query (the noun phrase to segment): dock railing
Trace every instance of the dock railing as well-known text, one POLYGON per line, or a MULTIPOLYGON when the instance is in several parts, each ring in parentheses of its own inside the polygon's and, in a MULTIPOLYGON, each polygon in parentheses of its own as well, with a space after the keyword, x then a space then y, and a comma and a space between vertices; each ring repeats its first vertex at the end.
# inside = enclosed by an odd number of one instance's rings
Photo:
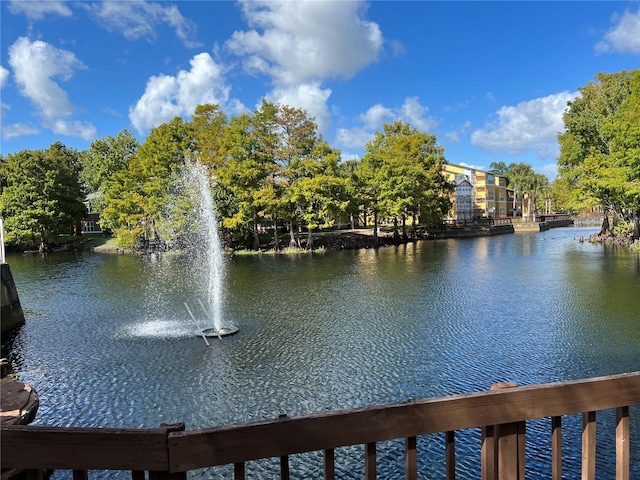
POLYGON ((640 404, 640 372, 581 380, 520 387, 510 384, 496 384, 490 391, 293 417, 287 417, 245 424, 185 431, 183 425, 164 425, 156 429, 110 429, 26 426, 2 427, 2 469, 25 469, 29 479, 41 478, 45 469, 72 469, 74 479, 87 479, 89 470, 129 470, 133 480, 144 479, 146 470, 149 479, 185 479, 187 471, 223 465, 233 465, 234 479, 245 479, 245 462, 266 458, 279 458, 281 479, 289 479, 289 455, 321 451, 324 459, 322 476, 326 479, 335 479, 334 450, 342 446, 364 445, 364 471, 361 478, 376 479, 376 442, 404 438, 404 469, 406 479, 418 479, 417 436, 442 432, 445 438, 446 479, 454 479, 456 472, 455 431, 479 427, 483 433, 480 454, 482 479, 525 479, 525 457, 526 421, 548 418, 551 424, 550 434, 552 479, 562 479, 562 415, 582 414, 582 480, 594 480, 596 470, 596 412, 609 409, 616 410, 615 443, 615 459, 606 459, 616 464, 616 480, 628 480, 630 468, 639 469, 639 465, 631 466, 629 446, 630 428, 629 407, 640 404))

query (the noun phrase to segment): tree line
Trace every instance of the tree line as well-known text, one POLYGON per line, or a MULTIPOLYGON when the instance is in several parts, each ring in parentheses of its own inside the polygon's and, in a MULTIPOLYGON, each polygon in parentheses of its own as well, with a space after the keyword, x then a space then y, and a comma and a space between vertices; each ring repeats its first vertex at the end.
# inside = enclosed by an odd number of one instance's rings
MULTIPOLYGON (((127 130, 95 140, 86 151, 78 152, 57 142, 45 150, 26 150, 0 158, 0 213, 4 218, 8 241, 38 243, 44 249, 53 236, 71 230, 75 222, 85 214, 84 199, 89 192, 96 210, 101 212, 100 226, 115 233, 124 247, 172 249, 181 248, 193 225, 180 194, 182 174, 189 162, 199 162, 207 167, 224 240, 228 245, 258 249, 263 226, 269 226, 275 248, 280 247, 279 232, 285 231, 291 248, 313 247, 313 233, 339 222, 367 224, 369 218, 376 236, 381 220, 393 225, 394 236, 407 235, 407 227, 439 225, 451 206, 452 186, 443 175, 444 151, 433 134, 419 131, 404 122, 385 124, 366 145, 362 159, 342 161, 340 151, 331 147, 319 134, 317 124, 304 110, 265 101, 252 112, 228 118, 217 105, 199 105, 189 120, 178 117, 151 130, 142 144, 127 130)), ((559 135, 558 178, 551 184, 527 164, 491 163, 491 172, 509 177, 508 187, 530 202, 529 212, 553 198, 555 211, 578 212, 601 205, 610 214, 620 233, 624 232, 640 237, 640 70, 600 75, 580 90, 581 96, 570 102, 564 115, 565 131, 559 135)))
POLYGON ((354 224, 357 218, 366 224, 366 217, 373 217, 374 232, 381 218, 392 222, 398 230, 406 225, 439 221, 450 206, 449 193, 451 188, 441 171, 446 158, 434 135, 421 132, 402 122, 387 124, 366 147, 365 155, 358 161, 341 161, 341 152, 333 148, 319 135, 316 123, 304 110, 264 101, 254 112, 228 118, 217 105, 199 105, 189 121, 178 117, 152 129, 142 144, 128 130, 95 140, 85 152, 75 152, 58 142, 46 150, 24 151, 4 157, 0 166, 0 212, 6 217, 7 239, 15 241, 39 242, 44 248, 53 235, 70 229, 76 219, 83 217, 85 193, 92 193, 92 202, 96 210, 101 211, 100 225, 116 234, 121 245, 135 248, 180 249, 193 226, 181 193, 183 172, 190 162, 198 162, 206 166, 211 176, 211 188, 225 242, 230 245, 258 249, 262 227, 268 224, 276 250, 280 244, 278 233, 285 228, 291 248, 312 248, 314 232, 342 221, 354 224), (42 187, 50 179, 51 192, 42 187))

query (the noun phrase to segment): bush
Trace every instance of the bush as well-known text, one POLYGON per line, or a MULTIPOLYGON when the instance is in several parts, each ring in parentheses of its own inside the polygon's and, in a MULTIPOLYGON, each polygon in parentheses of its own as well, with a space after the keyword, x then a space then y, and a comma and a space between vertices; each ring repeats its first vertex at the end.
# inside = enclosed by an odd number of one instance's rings
POLYGON ((633 224, 629 222, 621 222, 617 224, 612 228, 612 233, 617 237, 626 237, 630 236, 633 230, 633 224))

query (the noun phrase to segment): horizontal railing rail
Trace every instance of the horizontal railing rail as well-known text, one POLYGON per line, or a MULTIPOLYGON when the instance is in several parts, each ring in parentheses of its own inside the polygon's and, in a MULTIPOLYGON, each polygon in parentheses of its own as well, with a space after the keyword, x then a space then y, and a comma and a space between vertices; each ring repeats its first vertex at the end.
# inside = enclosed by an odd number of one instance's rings
POLYGON ((376 478, 376 442, 396 439, 405 439, 405 478, 417 478, 417 436, 444 432, 448 479, 455 476, 455 456, 454 431, 479 427, 483 430, 482 453, 482 478, 524 478, 525 421, 550 417, 553 426, 551 435, 553 478, 561 478, 562 415, 583 414, 582 453, 584 479, 595 479, 595 419, 597 410, 616 409, 616 479, 629 479, 629 407, 640 404, 640 372, 591 379, 521 387, 495 388, 490 391, 347 410, 275 419, 244 424, 184 431, 180 425, 148 430, 67 428, 28 426, 2 427, 2 468, 43 469, 70 469, 78 472, 79 478, 89 469, 131 470, 135 479, 143 471, 154 472, 162 478, 183 478, 187 471, 223 465, 233 465, 235 478, 245 478, 245 462, 266 458, 280 458, 281 478, 289 478, 289 455, 318 451, 324 454, 324 478, 334 479, 334 448, 355 445, 365 445, 365 478, 376 478))

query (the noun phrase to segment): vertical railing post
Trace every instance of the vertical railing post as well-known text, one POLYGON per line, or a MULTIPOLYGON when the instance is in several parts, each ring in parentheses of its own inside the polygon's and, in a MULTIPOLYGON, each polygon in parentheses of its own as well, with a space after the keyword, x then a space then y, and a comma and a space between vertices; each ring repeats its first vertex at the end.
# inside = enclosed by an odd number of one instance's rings
POLYGON ((324 449, 323 462, 324 480, 335 480, 335 452, 333 448, 324 449))
POLYGON ((365 480, 375 480, 377 475, 376 454, 376 442, 370 442, 365 445, 365 480))
POLYGON ((551 421, 552 425, 552 480, 562 480, 562 418, 559 416, 554 416, 551 421))
MULTIPOLYGON (((487 461, 487 465, 482 467, 483 479, 492 477, 501 480, 525 480, 525 462, 526 428, 525 422, 514 422, 512 423, 493 426, 493 447, 489 445, 490 439, 488 426, 483 431, 483 463, 487 461), (496 452, 491 456, 491 448, 496 452), (493 463, 493 474, 490 472, 493 463)), ((510 382, 492 384, 491 390, 496 391, 516 387, 516 383, 510 382)))
POLYGON ((495 432, 495 426, 489 425, 482 428, 481 462, 481 480, 497 480, 497 456, 495 432))
MULTIPOLYGON (((178 472, 172 473, 168 470, 165 472, 149 472, 149 476, 150 480, 154 479, 169 480, 186 480, 187 476, 187 472, 178 472)), ((169 424, 162 423, 159 427, 165 429, 166 433, 167 457, 167 462, 170 466, 169 439, 169 434, 173 432, 185 431, 185 425, 182 421, 181 423, 169 424)))
POLYGON ((447 431, 445 434, 445 448, 446 468, 446 480, 455 480, 456 476, 456 466, 455 443, 455 431, 447 431))
POLYGON ((418 476, 417 465, 417 436, 405 437, 405 480, 417 480, 418 476))
POLYGON ((629 410, 628 406, 616 408, 616 480, 629 480, 630 476, 629 428, 630 428, 629 410))
POLYGON ((582 450, 582 480, 595 480, 596 458, 596 411, 583 412, 582 450))
POLYGON ((245 466, 244 462, 236 462, 238 463, 234 463, 234 480, 244 480, 245 478, 245 466))
POLYGON ((283 480, 289 480, 290 478, 290 474, 289 457, 286 455, 284 455, 280 457, 280 479, 283 480))

